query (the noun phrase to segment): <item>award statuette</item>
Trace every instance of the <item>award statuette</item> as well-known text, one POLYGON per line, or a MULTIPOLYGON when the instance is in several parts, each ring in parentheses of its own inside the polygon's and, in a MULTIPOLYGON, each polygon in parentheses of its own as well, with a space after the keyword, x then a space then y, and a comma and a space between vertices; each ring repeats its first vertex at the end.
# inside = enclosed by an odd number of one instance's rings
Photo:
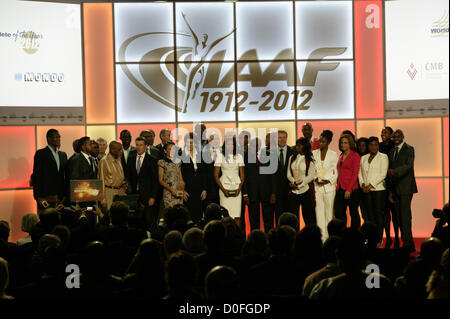
POLYGON ((326 168, 323 167, 319 169, 317 173, 318 178, 318 182, 322 182, 326 173, 326 168))
POLYGON ((302 180, 300 176, 301 176, 302 172, 303 171, 299 168, 294 168, 293 171, 293 176, 295 181, 295 185, 296 184, 298 185, 302 183, 302 180))

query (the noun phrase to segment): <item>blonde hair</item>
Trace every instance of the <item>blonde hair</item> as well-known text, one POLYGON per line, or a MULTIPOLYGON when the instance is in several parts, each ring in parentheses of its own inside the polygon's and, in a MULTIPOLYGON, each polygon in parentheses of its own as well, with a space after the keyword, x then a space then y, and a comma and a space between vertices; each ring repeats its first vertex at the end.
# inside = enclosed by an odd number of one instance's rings
POLYGON ((39 219, 37 215, 35 214, 29 213, 31 214, 27 214, 22 217, 22 222, 21 227, 22 231, 27 232, 25 233, 30 233, 32 229, 39 221, 39 219))

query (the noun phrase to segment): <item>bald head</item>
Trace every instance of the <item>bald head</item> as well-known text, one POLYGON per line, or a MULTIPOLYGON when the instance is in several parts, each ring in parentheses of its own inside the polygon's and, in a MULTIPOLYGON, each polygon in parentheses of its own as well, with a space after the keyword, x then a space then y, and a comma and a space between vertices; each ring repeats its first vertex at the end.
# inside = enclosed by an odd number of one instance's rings
POLYGON ((109 145, 110 154, 116 159, 120 158, 122 154, 122 144, 116 141, 111 141, 109 145))

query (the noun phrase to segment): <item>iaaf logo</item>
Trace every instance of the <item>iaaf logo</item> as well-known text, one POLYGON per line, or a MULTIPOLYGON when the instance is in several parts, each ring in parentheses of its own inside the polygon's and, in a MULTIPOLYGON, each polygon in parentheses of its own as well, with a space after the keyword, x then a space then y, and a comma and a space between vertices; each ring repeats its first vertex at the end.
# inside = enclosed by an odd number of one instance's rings
MULTIPOLYGON (((173 37, 173 32, 145 32, 130 37, 121 44, 118 54, 118 60, 123 71, 129 79, 137 87, 150 97, 168 107, 185 113, 198 104, 193 102, 198 95, 203 98, 200 108, 200 112, 206 112, 208 100, 212 105, 210 112, 216 110, 219 104, 227 99, 225 111, 230 111, 230 107, 234 98, 234 69, 223 72, 223 62, 205 63, 209 61, 223 61, 227 50, 212 51, 217 45, 232 35, 236 30, 232 30, 217 39, 211 39, 208 33, 200 33, 191 27, 185 14, 181 13, 189 33, 176 33, 177 36, 191 38, 192 46, 178 46, 176 51, 171 47, 160 47, 147 52, 142 56, 141 61, 157 61, 161 63, 159 69, 150 71, 144 68, 139 68, 140 76, 132 71, 128 66, 126 56, 127 49, 134 41, 138 41, 144 37, 160 37, 164 34, 168 37, 173 37), (178 102, 176 107, 172 92, 163 89, 175 84, 177 88, 178 102), (230 92, 225 93, 218 91, 211 94, 203 89, 225 89, 230 88, 230 92), (175 53, 179 62, 178 69, 175 82, 175 69, 172 63, 166 63, 175 60, 175 53)), ((238 81, 249 81, 252 87, 265 87, 273 81, 284 81, 288 87, 300 86, 305 87, 315 87, 318 73, 322 71, 333 71, 339 66, 341 62, 324 62, 325 57, 335 57, 343 54, 347 48, 343 47, 325 47, 314 50, 309 56, 302 78, 298 74, 293 74, 292 62, 294 57, 291 49, 281 50, 270 64, 264 71, 258 61, 258 55, 256 49, 247 50, 238 60, 236 73, 238 81), (242 73, 245 68, 248 73, 242 73)), ((259 111, 266 111, 270 109, 269 102, 274 99, 273 109, 280 111, 286 107, 291 96, 297 95, 300 101, 298 106, 292 98, 291 109, 304 110, 309 109, 308 103, 314 95, 310 89, 289 92, 285 90, 276 93, 271 90, 267 90, 261 94, 262 103, 259 107, 259 111)), ((239 91, 237 95, 237 111, 244 111, 243 106, 249 95, 247 91, 239 91)), ((248 104, 253 104, 259 102, 253 101, 248 104)))

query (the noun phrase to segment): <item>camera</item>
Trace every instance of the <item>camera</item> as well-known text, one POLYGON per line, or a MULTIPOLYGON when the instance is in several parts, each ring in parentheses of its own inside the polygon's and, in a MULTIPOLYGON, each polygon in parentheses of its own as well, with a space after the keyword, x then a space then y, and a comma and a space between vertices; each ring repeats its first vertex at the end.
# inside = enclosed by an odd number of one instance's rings
POLYGON ((449 206, 450 205, 446 204, 443 209, 434 209, 432 213, 432 216, 435 218, 439 219, 443 219, 447 221, 448 221, 448 218, 449 206))

